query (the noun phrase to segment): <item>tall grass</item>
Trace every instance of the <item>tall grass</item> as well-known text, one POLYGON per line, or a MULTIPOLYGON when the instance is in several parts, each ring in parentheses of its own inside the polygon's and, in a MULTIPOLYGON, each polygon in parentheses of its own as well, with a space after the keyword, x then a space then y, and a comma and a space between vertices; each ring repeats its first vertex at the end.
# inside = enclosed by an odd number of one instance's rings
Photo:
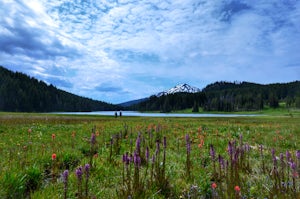
POLYGON ((15 114, 10 116, 0 116, 0 150, 1 154, 0 169, 0 198, 136 198, 266 198, 295 198, 300 197, 299 183, 300 161, 299 143, 300 130, 299 117, 207 118, 139 118, 89 117, 33 115, 19 115, 15 114))

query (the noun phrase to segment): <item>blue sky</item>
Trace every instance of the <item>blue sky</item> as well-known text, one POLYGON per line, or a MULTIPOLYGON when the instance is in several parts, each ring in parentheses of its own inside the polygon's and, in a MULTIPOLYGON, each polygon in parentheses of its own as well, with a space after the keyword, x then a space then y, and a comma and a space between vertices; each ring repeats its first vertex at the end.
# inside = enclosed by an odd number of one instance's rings
POLYGON ((248 81, 262 84, 300 80, 300 0, 155 0, 149 1, 143 0, 0 0, 0 65, 30 75, 62 89, 82 96, 113 103, 118 103, 130 100, 142 98, 170 88, 180 83, 187 83, 201 89, 207 85, 216 81, 248 81))

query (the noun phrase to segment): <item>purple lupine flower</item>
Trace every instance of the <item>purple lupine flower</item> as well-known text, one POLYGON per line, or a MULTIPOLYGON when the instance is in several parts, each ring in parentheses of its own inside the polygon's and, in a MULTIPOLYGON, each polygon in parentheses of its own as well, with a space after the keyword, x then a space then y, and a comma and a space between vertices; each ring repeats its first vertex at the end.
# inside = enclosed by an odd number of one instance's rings
POLYGON ((277 160, 275 154, 275 150, 273 147, 271 151, 273 162, 274 167, 278 166, 277 165, 277 160))
POLYGON ((222 168, 224 169, 225 168, 225 164, 224 159, 221 155, 218 155, 218 160, 221 167, 222 168))
POLYGON ((296 153, 296 157, 299 161, 300 159, 300 150, 297 150, 296 153))
POLYGON ((160 144, 159 140, 156 140, 156 156, 159 154, 160 150, 160 144))
POLYGON ((66 199, 67 197, 68 184, 68 180, 69 172, 68 170, 65 170, 62 175, 64 186, 64 198, 66 199))
POLYGON ((127 159, 127 158, 126 154, 123 154, 122 158, 122 162, 125 163, 126 163, 127 159))
POLYGON ((90 139, 91 145, 95 145, 96 143, 96 137, 95 133, 92 133, 91 136, 91 141, 90 139))
POLYGON ((166 148, 167 144, 165 135, 163 138, 163 147, 166 148))
POLYGON ((187 143, 188 141, 189 143, 189 134, 186 134, 185 138, 187 143))
POLYGON ((186 139, 186 143, 187 153, 190 154, 191 148, 190 140, 189 135, 190 134, 186 134, 185 139, 186 139))
POLYGON ((228 150, 227 148, 229 156, 232 158, 233 154, 233 147, 231 141, 229 141, 228 144, 228 150))
POLYGON ((87 179, 89 178, 90 168, 90 164, 85 164, 84 169, 85 174, 87 179))
POLYGON ((146 158, 147 163, 149 160, 149 149, 147 145, 146 150, 146 155, 145 153, 146 158))
POLYGON ((66 169, 63 173, 62 178, 63 176, 63 182, 66 183, 68 182, 69 171, 67 170, 66 169))
POLYGON ((130 154, 129 159, 128 157, 129 162, 133 162, 134 160, 132 154, 130 154))
POLYGON ((139 152, 140 150, 140 144, 141 142, 140 135, 139 135, 136 140, 136 151, 139 152))
POLYGON ((272 147, 271 152, 271 153, 274 158, 275 154, 275 149, 273 148, 272 147))
POLYGON ((277 159, 275 155, 273 157, 272 155, 273 163, 274 167, 277 167, 277 159))
POLYGON ((249 152, 250 151, 250 147, 249 144, 245 144, 244 147, 246 152, 249 152))
POLYGON ((281 162, 284 162, 284 154, 282 153, 280 153, 280 158, 281 162))
POLYGON ((129 165, 130 161, 130 158, 127 151, 124 158, 125 162, 126 163, 124 164, 129 165))
POLYGON ((210 155, 213 161, 214 159, 215 161, 215 151, 213 146, 211 143, 210 148, 210 155))
POLYGON ((82 176, 83 172, 82 171, 82 167, 81 166, 77 168, 75 172, 76 175, 79 181, 83 180, 82 179, 82 176))
POLYGON ((134 165, 139 167, 141 164, 141 159, 139 155, 137 155, 139 154, 135 152, 134 155, 134 165))
POLYGON ((233 158, 233 163, 237 163, 238 162, 239 154, 240 153, 239 148, 235 151, 233 158))
POLYGON ((296 169, 296 163, 294 162, 290 162, 290 167, 294 172, 296 169))
POLYGON ((286 158, 287 162, 289 162, 291 158, 291 155, 289 151, 286 151, 286 158))
POLYGON ((152 164, 156 163, 155 162, 155 155, 153 153, 152 158, 152 164))
POLYGON ((225 163, 227 164, 225 164, 227 169, 229 166, 229 161, 227 159, 225 163))
POLYGON ((138 155, 136 151, 134 152, 133 161, 136 166, 137 162, 137 159, 138 155))

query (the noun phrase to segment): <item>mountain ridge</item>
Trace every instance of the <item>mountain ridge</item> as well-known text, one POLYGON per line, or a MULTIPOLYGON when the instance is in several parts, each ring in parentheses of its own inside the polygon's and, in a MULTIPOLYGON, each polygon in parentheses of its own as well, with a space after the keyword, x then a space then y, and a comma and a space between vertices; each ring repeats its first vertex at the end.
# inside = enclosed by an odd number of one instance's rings
POLYGON ((300 108, 300 81, 284 83, 261 84, 248 82, 232 82, 220 81, 208 85, 199 92, 196 93, 180 92, 172 94, 159 96, 153 95, 147 100, 130 107, 132 110, 143 111, 154 111, 167 112, 192 108, 196 111, 200 107, 205 111, 223 111, 227 112, 238 111, 249 111, 262 110, 264 107, 279 108, 279 102, 284 102, 287 108, 300 108))
POLYGON ((168 90, 157 93, 156 96, 159 97, 163 95, 165 95, 177 93, 183 92, 188 93, 195 93, 200 92, 202 91, 198 88, 193 86, 188 85, 190 84, 184 83, 183 84, 179 84, 173 87, 168 90))
POLYGON ((147 100, 152 96, 160 97, 166 95, 178 93, 195 93, 200 92, 202 91, 198 88, 190 85, 186 83, 180 83, 182 84, 177 84, 177 85, 167 90, 156 93, 158 94, 151 95, 151 96, 139 99, 127 101, 122 103, 118 104, 119 106, 128 107, 129 107, 136 104, 143 102, 147 100))

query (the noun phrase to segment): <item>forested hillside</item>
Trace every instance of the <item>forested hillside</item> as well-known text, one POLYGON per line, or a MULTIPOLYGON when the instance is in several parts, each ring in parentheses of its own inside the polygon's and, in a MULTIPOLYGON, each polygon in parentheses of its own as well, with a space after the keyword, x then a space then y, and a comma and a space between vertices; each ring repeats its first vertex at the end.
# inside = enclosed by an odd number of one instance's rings
POLYGON ((264 85, 260 84, 245 82, 233 82, 235 83, 221 81, 211 84, 206 87, 200 92, 194 94, 186 93, 177 93, 169 95, 165 95, 160 97, 152 96, 148 100, 131 107, 133 109, 143 111, 156 111, 167 112, 189 108, 193 108, 193 112, 197 112, 201 106, 206 111, 225 111, 229 112, 234 111, 245 111, 260 110, 267 106, 272 108, 276 108, 279 106, 279 102, 285 102, 287 107, 296 107, 300 108, 300 81, 298 81, 287 83, 281 83, 264 85))
POLYGON ((110 110, 114 110, 119 109, 114 105, 82 97, 66 92, 62 90, 58 89, 52 85, 48 85, 41 81, 18 72, 12 72, 1 66, 0 67, 0 111, 9 111, 32 112, 42 112, 65 111, 91 111, 110 110))

